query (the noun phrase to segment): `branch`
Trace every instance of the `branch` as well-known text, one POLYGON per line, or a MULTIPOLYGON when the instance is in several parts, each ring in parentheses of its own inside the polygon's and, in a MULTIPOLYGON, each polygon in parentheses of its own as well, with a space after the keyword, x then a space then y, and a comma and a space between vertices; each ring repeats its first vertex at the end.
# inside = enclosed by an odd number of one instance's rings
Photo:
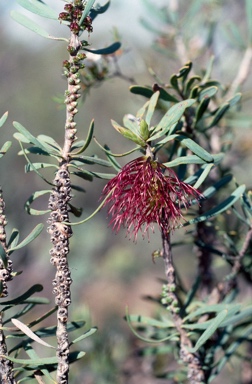
POLYGON ((167 301, 169 304, 168 308, 171 312, 174 323, 177 330, 180 335, 180 357, 187 368, 188 366, 188 372, 187 376, 190 384, 200 384, 205 381, 205 376, 201 364, 200 360, 197 354, 188 352, 188 347, 192 349, 192 344, 186 332, 182 327, 182 319, 179 313, 179 301, 177 296, 175 292, 176 284, 175 273, 175 269, 173 263, 172 250, 171 248, 170 233, 166 233, 162 232, 163 253, 162 254, 165 266, 165 270, 167 281, 167 301))

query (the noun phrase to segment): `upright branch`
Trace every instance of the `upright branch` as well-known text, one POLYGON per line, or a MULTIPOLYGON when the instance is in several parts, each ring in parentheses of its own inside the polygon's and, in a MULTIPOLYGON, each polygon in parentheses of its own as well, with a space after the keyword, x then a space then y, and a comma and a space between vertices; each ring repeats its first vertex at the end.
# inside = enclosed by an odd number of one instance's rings
POLYGON ((68 308, 71 302, 71 294, 70 287, 72 280, 67 257, 69 253, 69 239, 72 235, 72 230, 70 225, 64 224, 69 222, 69 217, 68 204, 71 199, 71 186, 70 175, 68 167, 70 159, 70 154, 73 144, 77 138, 76 135, 77 130, 76 127, 75 116, 78 111, 77 108, 80 86, 79 69, 83 68, 82 60, 85 58, 85 54, 79 52, 83 45, 79 39, 79 32, 85 29, 91 31, 91 19, 86 17, 82 28, 78 24, 85 7, 81 1, 75 1, 74 5, 70 4, 66 4, 64 8, 67 11, 60 13, 59 19, 70 21, 69 25, 71 34, 68 47, 69 59, 64 61, 63 65, 65 69, 64 73, 67 79, 68 86, 65 99, 66 109, 65 138, 64 145, 62 151, 62 158, 57 172, 53 182, 54 186, 49 199, 49 208, 51 211, 48 221, 49 225, 48 229, 53 247, 50 251, 51 258, 51 262, 56 268, 55 278, 53 282, 55 298, 55 303, 58 307, 57 316, 57 355, 58 359, 57 380, 58 384, 68 384, 69 360, 69 341, 67 329, 68 313, 68 308))
POLYGON ((182 327, 182 319, 180 315, 179 301, 176 292, 176 284, 175 269, 173 263, 172 251, 170 237, 170 233, 162 231, 162 242, 163 246, 162 255, 164 261, 166 278, 167 278, 167 284, 164 288, 163 293, 163 303, 167 305, 167 309, 171 312, 174 323, 177 330, 180 336, 180 357, 183 362, 188 368, 188 372, 187 376, 190 384, 199 384, 205 382, 205 376, 201 364, 199 357, 194 353, 189 352, 187 348, 192 348, 192 344, 186 332, 182 327))
MULTIPOLYGON (((4 297, 8 296, 8 289, 7 282, 12 280, 12 262, 8 255, 7 251, 6 234, 5 227, 7 224, 5 213, 5 203, 4 201, 1 186, 0 188, 0 242, 1 246, 0 271, 0 296, 4 297)), ((0 382, 3 384, 14 384, 15 382, 13 372, 13 363, 9 360, 3 357, 8 355, 7 347, 3 330, 2 328, 3 324, 3 314, 4 313, 0 312, 0 373, 0 382)))

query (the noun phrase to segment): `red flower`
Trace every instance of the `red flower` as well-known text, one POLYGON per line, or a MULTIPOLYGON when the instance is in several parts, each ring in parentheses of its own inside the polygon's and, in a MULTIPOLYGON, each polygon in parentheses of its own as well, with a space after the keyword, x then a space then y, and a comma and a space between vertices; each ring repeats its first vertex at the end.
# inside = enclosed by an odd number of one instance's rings
POLYGON ((143 237, 148 233, 149 227, 154 232, 154 223, 157 223, 161 230, 165 232, 169 232, 179 225, 183 217, 181 209, 189 207, 193 198, 200 200, 203 196, 193 187, 179 180, 174 171, 162 164, 152 160, 150 157, 140 157, 126 164, 116 176, 108 182, 103 191, 103 195, 108 196, 105 205, 109 205, 108 213, 112 216, 110 224, 118 232, 121 226, 127 227, 127 234, 133 235, 136 241, 138 231, 141 230, 143 237))

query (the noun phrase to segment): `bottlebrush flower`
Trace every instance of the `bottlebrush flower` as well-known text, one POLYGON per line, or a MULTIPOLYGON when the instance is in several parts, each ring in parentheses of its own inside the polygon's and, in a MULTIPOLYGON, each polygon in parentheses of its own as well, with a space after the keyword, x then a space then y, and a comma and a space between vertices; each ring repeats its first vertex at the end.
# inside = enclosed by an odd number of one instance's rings
POLYGON ((179 180, 174 171, 162 164, 153 160, 149 157, 144 156, 136 159, 130 162, 123 167, 116 177, 110 180, 103 190, 103 195, 107 197, 105 204, 109 206, 108 213, 111 217, 110 224, 117 233, 121 226, 127 227, 127 234, 133 235, 135 242, 139 229, 142 233, 143 237, 147 234, 149 237, 149 229, 154 230, 154 223, 157 223, 161 231, 169 232, 179 225, 184 218, 181 212, 182 208, 188 208, 191 204, 193 198, 200 200, 204 196, 190 185, 179 180))

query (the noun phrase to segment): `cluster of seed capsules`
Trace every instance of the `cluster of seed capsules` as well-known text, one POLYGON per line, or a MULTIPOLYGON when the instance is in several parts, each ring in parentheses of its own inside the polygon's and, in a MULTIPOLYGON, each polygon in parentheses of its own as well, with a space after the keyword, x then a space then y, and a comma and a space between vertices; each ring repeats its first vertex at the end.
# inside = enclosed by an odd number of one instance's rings
POLYGON ((60 20, 69 22, 69 27, 71 31, 72 32, 76 35, 85 30, 87 30, 90 34, 93 30, 92 24, 92 20, 90 16, 86 16, 80 26, 80 21, 85 7, 82 1, 80 0, 75 0, 73 4, 66 4, 64 7, 65 12, 61 12, 59 15, 60 20))
MULTIPOLYGON (((12 271, 13 273, 12 264, 13 264, 11 259, 6 254, 5 256, 5 260, 2 258, 0 258, 0 297, 4 297, 8 296, 8 291, 7 282, 11 280, 12 280, 12 271)), ((0 244, 5 251, 6 247, 6 236, 5 227, 7 223, 6 217, 4 213, 5 205, 2 194, 2 190, 0 187, 0 244)))
POLYGON ((60 307, 60 312, 58 314, 63 322, 67 321, 67 307, 71 304, 70 290, 70 286, 72 282, 70 271, 68 265, 67 256, 69 252, 69 239, 72 235, 72 231, 70 225, 64 224, 69 222, 69 217, 67 204, 71 199, 70 191, 71 192, 69 173, 66 169, 59 169, 54 180, 55 187, 53 189, 49 199, 49 204, 48 206, 51 211, 48 221, 49 226, 48 231, 51 237, 51 242, 53 243, 53 247, 50 251, 51 258, 50 260, 53 265, 58 266, 53 284, 54 287, 53 292, 55 295, 55 304, 60 307))

